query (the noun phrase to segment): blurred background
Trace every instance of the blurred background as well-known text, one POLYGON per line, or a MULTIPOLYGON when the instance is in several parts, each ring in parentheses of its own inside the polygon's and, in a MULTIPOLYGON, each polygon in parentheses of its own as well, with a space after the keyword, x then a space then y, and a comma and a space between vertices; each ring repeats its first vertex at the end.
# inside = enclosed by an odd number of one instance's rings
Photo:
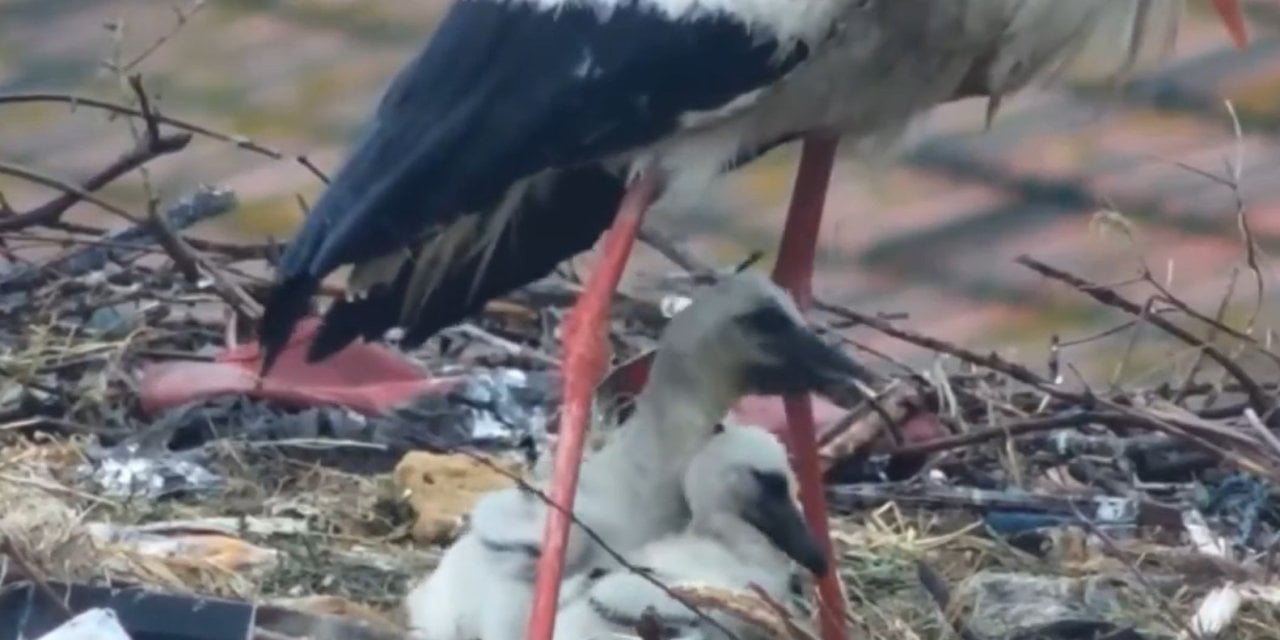
MULTIPOLYGON (((867 163, 848 155, 839 163, 828 203, 817 289, 824 299, 870 313, 906 314, 903 326, 980 350, 989 348, 1043 367, 1053 334, 1068 344, 1120 325, 1125 319, 1065 287, 1047 282, 1012 261, 1023 253, 1109 284, 1132 279, 1144 259, 1158 278, 1185 300, 1244 329, 1259 303, 1254 275, 1246 264, 1236 197, 1243 199, 1266 283, 1254 331, 1263 334, 1277 317, 1273 256, 1280 242, 1280 38, 1280 0, 1247 0, 1253 43, 1246 52, 1235 51, 1215 19, 1192 7, 1170 64, 1123 87, 1078 86, 1026 93, 1005 106, 991 131, 983 132, 984 103, 974 100, 945 107, 922 122, 890 162, 867 163), (1244 158, 1238 190, 1203 174, 1228 177, 1227 163, 1239 154, 1244 158), (1233 100, 1244 135, 1238 142, 1224 99, 1233 100)), ((135 65, 163 113, 308 158, 330 171, 394 72, 420 47, 439 17, 444 0, 210 0, 198 4, 152 0, 0 0, 0 94, 61 91, 125 102, 130 94, 110 65, 135 65)), ((152 179, 167 202, 204 183, 232 187, 240 197, 240 210, 199 230, 200 235, 244 241, 286 236, 301 217, 296 195, 314 200, 320 182, 293 160, 274 160, 200 137, 187 150, 152 163, 152 179)), ((656 217, 652 224, 688 243, 706 258, 728 266, 754 250, 774 251, 799 148, 781 149, 723 181, 690 215, 656 217)), ((132 144, 127 127, 99 112, 52 104, 0 105, 0 159, 74 182, 106 165, 132 144)), ((1164 376, 1170 362, 1189 363, 1195 353, 1151 335, 1139 336, 1124 377, 1164 376)), ((1107 375, 1131 343, 1130 331, 1066 348, 1063 357, 1088 375, 1107 375)), ((1 175, 0 190, 17 211, 43 202, 51 192, 1 175)), ((853 329, 852 337, 916 364, 931 357, 867 330, 853 329)), ((105 188, 103 197, 121 205, 141 206, 138 177, 105 188)), ((656 254, 642 250, 633 263, 632 275, 673 269, 656 254)), ((121 222, 82 204, 73 209, 73 219, 109 227, 121 222)))

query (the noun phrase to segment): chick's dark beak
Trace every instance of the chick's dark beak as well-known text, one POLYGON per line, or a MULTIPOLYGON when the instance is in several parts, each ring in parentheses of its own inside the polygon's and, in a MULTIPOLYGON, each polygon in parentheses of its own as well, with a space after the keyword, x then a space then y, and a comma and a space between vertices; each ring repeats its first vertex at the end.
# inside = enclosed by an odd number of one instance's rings
POLYGON ((828 345, 814 332, 806 327, 798 326, 769 336, 766 347, 774 357, 770 363, 752 367, 748 372, 748 382, 754 392, 769 394, 784 394, 814 392, 821 392, 847 385, 857 380, 868 381, 872 379, 864 368, 838 348, 828 345))
POLYGON ((762 495, 759 499, 752 503, 744 515, 746 520, 759 531, 778 549, 816 576, 821 577, 825 575, 828 569, 828 563, 822 548, 808 527, 796 506, 788 497, 762 495))

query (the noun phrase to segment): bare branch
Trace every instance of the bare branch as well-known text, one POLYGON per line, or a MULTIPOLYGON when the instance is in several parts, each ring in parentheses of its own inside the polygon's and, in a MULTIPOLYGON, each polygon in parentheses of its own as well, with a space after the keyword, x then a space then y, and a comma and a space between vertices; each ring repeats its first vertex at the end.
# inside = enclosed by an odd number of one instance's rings
MULTIPOLYGON (((104 200, 84 188, 24 167, 6 162, 0 161, 0 174, 5 174, 24 179, 37 184, 62 191, 71 201, 66 208, 78 201, 83 200, 94 204, 108 212, 135 223, 139 223, 139 217, 118 206, 104 200)), ((52 208, 45 211, 36 211, 0 218, 0 232, 6 232, 57 221, 65 209, 59 210, 52 208)))
MULTIPOLYGON (((102 110, 121 115, 143 118, 143 113, 137 109, 121 104, 86 96, 60 93, 21 93, 17 94, 0 95, 0 106, 7 104, 40 103, 65 103, 75 108, 83 106, 102 110)), ((291 156, 281 151, 255 142, 245 136, 223 133, 208 127, 177 118, 157 114, 157 120, 161 123, 197 135, 232 144, 240 148, 280 161, 291 156)), ((300 155, 291 157, 324 183, 329 179, 304 156, 300 155)))
MULTIPOLYGON (((1206 356, 1225 370, 1240 384, 1255 410, 1262 416, 1271 416, 1273 401, 1257 382, 1231 359, 1213 346, 1207 344, 1189 332, 1157 314, 1146 314, 1146 321, 1188 345, 1203 350, 1206 356)), ((1102 304, 1119 309, 1131 315, 1142 316, 1142 306, 1125 298, 1112 289, 1095 284, 1079 277, 1049 266, 1023 254, 1015 261, 1046 277, 1065 283, 1102 304)))

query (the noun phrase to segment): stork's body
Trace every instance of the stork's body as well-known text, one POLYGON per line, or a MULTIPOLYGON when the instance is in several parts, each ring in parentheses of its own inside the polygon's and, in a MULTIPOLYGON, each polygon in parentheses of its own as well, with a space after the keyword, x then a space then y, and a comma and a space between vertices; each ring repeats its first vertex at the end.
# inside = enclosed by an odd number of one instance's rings
POLYGON ((614 218, 629 176, 646 170, 662 175, 664 191, 674 198, 701 191, 712 176, 818 129, 857 139, 891 139, 922 111, 959 96, 1008 94, 1086 50, 1100 76, 1122 71, 1161 52, 1175 29, 1183 0, 754 0, 739 3, 726 0, 460 0, 450 11, 426 49, 395 79, 369 127, 285 254, 280 269, 283 281, 268 305, 263 340, 270 354, 284 341, 322 277, 344 264, 356 264, 348 289, 360 298, 332 306, 311 354, 322 358, 358 338, 376 339, 395 325, 408 329, 404 344, 411 347, 480 308, 485 301, 546 275, 559 262, 589 248, 614 218))
MULTIPOLYGON (((332 305, 311 354, 321 358, 360 337, 373 340, 395 325, 407 327, 405 345, 412 345, 477 310, 485 301, 546 274, 559 262, 590 247, 602 231, 616 223, 599 268, 566 328, 566 394, 553 497, 571 507, 590 390, 604 363, 602 322, 641 215, 660 194, 697 190, 718 172, 811 132, 892 137, 917 113, 951 98, 1012 92, 1084 51, 1122 71, 1146 43, 1166 43, 1176 24, 1182 0, 457 0, 426 47, 394 81, 372 122, 283 255, 261 327, 267 368, 287 340, 322 278, 344 264, 355 264, 349 288, 360 297, 332 305)), ((807 301, 814 241, 834 144, 807 144, 778 264, 780 281, 807 301)), ((530 640, 548 638, 568 521, 552 514, 530 640)), ((818 472, 801 402, 788 404, 806 513, 820 534, 824 529, 818 472)), ((828 599, 839 597, 834 580, 823 584, 828 599)), ((1237 8, 1228 23, 1241 41, 1237 8)), ((1212 0, 1219 9, 1234 8, 1235 0, 1212 0)))

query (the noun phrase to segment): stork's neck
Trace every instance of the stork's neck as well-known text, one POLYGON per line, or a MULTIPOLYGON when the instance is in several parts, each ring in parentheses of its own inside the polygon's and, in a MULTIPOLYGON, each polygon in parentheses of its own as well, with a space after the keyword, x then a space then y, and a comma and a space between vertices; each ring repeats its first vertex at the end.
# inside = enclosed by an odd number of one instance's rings
POLYGON ((636 400, 633 420, 644 428, 635 430, 636 435, 651 441, 665 453, 679 457, 690 456, 699 449, 741 394, 729 375, 696 361, 696 356, 685 354, 664 354, 659 351, 647 384, 636 400))

